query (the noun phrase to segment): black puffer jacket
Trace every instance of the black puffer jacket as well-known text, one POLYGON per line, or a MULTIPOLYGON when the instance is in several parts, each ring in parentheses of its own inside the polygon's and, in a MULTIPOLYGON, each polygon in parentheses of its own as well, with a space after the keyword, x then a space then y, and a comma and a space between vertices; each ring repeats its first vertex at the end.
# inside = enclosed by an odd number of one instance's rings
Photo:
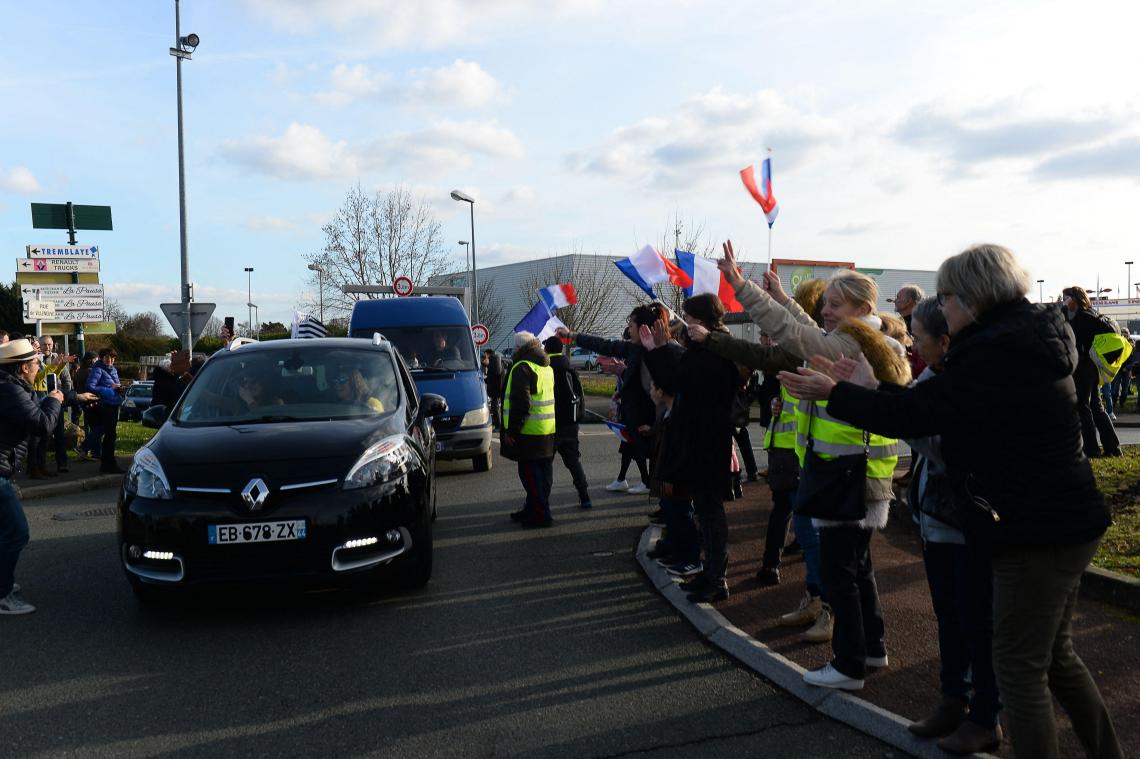
POLYGON ((570 366, 568 358, 562 354, 549 354, 550 365, 554 375, 555 410, 557 427, 556 440, 576 440, 579 432, 579 421, 583 400, 583 390, 578 372, 570 366))
POLYGON ((1060 311, 1020 301, 995 308, 953 338, 943 373, 900 393, 873 392, 848 383, 839 383, 829 397, 828 412, 853 424, 890 437, 913 438, 940 434, 949 477, 957 484, 957 501, 967 520, 967 538, 974 543, 999 549, 1003 546, 1082 544, 1099 537, 1111 522, 1110 512, 1096 486, 1089 462, 1084 456, 1073 375, 1078 356, 1073 332, 1060 311), (962 486, 968 484, 969 492, 987 499, 1001 519, 978 519, 978 511, 970 509, 962 486))
POLYGON ((28 440, 30 436, 49 437, 56 425, 60 411, 60 403, 54 399, 46 396, 38 403, 31 385, 5 371, 0 371, 0 477, 10 478, 15 471, 17 463, 25 455, 28 440))

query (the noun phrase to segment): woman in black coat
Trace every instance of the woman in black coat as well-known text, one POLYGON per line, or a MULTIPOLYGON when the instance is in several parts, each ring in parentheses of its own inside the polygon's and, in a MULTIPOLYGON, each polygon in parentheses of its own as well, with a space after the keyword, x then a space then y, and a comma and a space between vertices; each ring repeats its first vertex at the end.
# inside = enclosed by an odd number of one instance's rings
MULTIPOLYGON (((1111 518, 1083 451, 1073 374, 1078 358, 1073 332, 1057 309, 1031 304, 1024 298, 1031 278, 1006 248, 982 244, 944 261, 937 274, 938 299, 950 329, 951 344, 942 373, 913 387, 872 389, 805 370, 805 374, 781 373, 781 379, 798 398, 828 399, 830 414, 873 432, 906 439, 941 434, 945 462, 968 543, 992 555, 994 604, 993 662, 1016 756, 1048 759, 1059 755, 1050 690, 1066 711, 1089 757, 1122 757, 1110 717, 1090 673, 1071 647, 1071 617, 1082 574, 1092 559, 1111 518)), ((869 386, 877 385, 862 364, 844 358, 837 362, 815 361, 814 365, 869 386)))

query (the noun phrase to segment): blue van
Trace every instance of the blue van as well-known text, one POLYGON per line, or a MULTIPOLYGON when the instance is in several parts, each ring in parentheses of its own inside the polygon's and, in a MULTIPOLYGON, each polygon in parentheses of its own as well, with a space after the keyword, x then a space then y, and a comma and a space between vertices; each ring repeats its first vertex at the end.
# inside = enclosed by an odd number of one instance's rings
POLYGON ((437 459, 472 459, 475 471, 488 471, 492 465, 492 428, 480 357, 474 345, 468 316, 459 300, 448 295, 359 300, 352 310, 349 328, 349 336, 369 338, 378 331, 396 347, 405 359, 420 394, 433 393, 443 396, 448 402, 448 412, 432 418, 436 434, 437 459))

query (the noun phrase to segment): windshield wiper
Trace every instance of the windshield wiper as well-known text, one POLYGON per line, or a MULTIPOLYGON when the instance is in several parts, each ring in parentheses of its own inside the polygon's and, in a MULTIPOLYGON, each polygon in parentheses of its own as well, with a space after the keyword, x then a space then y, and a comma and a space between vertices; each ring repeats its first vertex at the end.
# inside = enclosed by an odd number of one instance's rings
POLYGON ((439 367, 418 367, 410 370, 414 373, 420 372, 429 373, 454 373, 459 370, 439 367))

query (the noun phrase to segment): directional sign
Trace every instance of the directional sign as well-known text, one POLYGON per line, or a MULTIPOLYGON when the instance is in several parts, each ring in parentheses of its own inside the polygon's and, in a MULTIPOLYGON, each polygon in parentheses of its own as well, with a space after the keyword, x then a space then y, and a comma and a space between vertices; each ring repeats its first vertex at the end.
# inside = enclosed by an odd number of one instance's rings
POLYGON ((200 336, 206 324, 216 308, 216 303, 193 302, 189 304, 189 315, 185 304, 179 303, 161 303, 160 307, 178 337, 184 337, 186 330, 186 320, 188 315, 190 320, 190 330, 194 336, 200 336))
POLYGON ((31 258, 44 258, 51 257, 68 258, 99 257, 100 249, 98 245, 61 245, 31 244, 26 246, 27 256, 31 258))
POLYGON ((411 279, 405 276, 400 276, 395 279, 393 283, 393 290, 395 294, 401 297, 405 297, 411 295, 413 291, 413 283, 411 279))
POLYGON ((63 285, 47 284, 43 285, 21 284, 20 289, 21 297, 25 300, 49 300, 56 301, 77 298, 90 298, 104 299, 104 286, 100 284, 77 284, 63 285))
POLYGON ((56 310, 55 315, 51 320, 60 323, 74 323, 103 322, 104 316, 103 309, 93 310, 56 310))
POLYGON ((56 318, 56 312, 55 305, 52 301, 30 300, 24 300, 24 323, 30 323, 43 320, 51 320, 56 318))
POLYGON ((482 324, 474 324, 471 328, 474 343, 477 347, 481 347, 489 343, 490 335, 488 328, 482 324))
MULTIPOLYGON (((76 205, 72 204, 75 229, 102 230, 112 230, 111 206, 76 205)), ((31 203, 31 209, 33 228, 64 229, 70 228, 66 204, 31 203)))
POLYGON ((32 258, 16 259, 16 273, 25 272, 45 273, 66 272, 100 272, 100 263, 98 258, 86 257, 88 258, 32 258))

